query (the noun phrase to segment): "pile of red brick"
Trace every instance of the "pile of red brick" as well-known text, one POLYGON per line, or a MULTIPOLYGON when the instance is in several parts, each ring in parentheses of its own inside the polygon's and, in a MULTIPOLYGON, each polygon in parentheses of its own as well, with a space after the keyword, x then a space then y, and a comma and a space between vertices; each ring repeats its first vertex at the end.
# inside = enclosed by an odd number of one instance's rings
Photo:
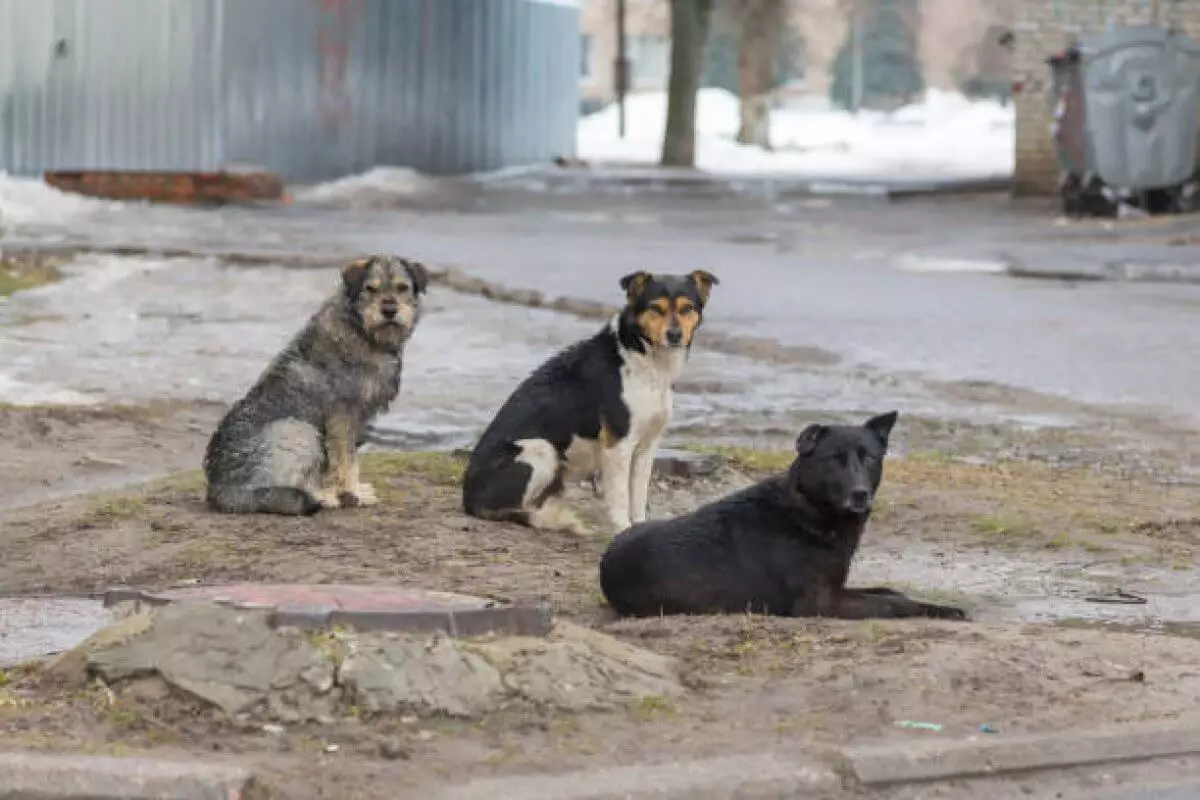
POLYGON ((165 203, 214 205, 263 201, 280 201, 285 199, 283 181, 275 174, 251 171, 199 173, 153 172, 76 171, 45 172, 44 179, 46 183, 63 191, 116 200, 146 200, 165 203))

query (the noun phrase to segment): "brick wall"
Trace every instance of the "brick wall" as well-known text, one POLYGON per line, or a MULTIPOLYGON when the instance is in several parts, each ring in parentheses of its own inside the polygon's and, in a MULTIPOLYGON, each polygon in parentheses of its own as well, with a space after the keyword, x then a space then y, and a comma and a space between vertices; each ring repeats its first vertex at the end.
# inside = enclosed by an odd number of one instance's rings
POLYGON ((1016 165, 1013 188, 1017 194, 1043 194, 1057 192, 1058 164, 1050 135, 1052 112, 1050 72, 1046 59, 1053 53, 1061 50, 1077 37, 1102 32, 1109 23, 1118 26, 1152 22, 1177 27, 1194 39, 1200 40, 1200 3, 1196 0, 1018 0, 1015 32, 1014 79, 1023 85, 1015 100, 1016 124, 1016 165))

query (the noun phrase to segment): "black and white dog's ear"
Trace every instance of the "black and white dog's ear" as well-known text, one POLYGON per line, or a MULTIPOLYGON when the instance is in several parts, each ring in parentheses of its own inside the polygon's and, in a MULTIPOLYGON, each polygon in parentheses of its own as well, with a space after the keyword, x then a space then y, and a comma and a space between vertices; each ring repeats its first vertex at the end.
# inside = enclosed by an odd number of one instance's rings
POLYGON ((403 259, 403 263, 412 283, 415 294, 422 295, 426 293, 429 281, 429 277, 427 268, 419 262, 403 259))
POLYGON ((795 448, 798 455, 803 456, 807 456, 811 454, 828 431, 827 425, 813 424, 804 429, 797 438, 795 444, 795 448))
POLYGON ((893 411, 870 418, 863 426, 874 433, 886 447, 889 442, 889 437, 898 417, 898 411, 893 411))
POLYGON ((695 285, 702 304, 706 305, 710 296, 712 287, 719 284, 717 277, 710 272, 703 270, 696 270, 688 274, 688 277, 695 285))
POLYGON ((627 294, 631 298, 640 294, 645 285, 652 277, 650 273, 643 270, 640 270, 626 275, 620 279, 620 286, 627 294))

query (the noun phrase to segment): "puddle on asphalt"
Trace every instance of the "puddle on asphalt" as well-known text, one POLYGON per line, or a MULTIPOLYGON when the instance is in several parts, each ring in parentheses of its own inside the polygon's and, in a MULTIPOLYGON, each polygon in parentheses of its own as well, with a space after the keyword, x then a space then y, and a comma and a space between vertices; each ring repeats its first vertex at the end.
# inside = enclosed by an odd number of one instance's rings
POLYGON ((14 664, 70 649, 97 631, 114 621, 111 611, 104 608, 100 600, 72 597, 31 597, 9 598, 0 597, 0 665, 14 664))

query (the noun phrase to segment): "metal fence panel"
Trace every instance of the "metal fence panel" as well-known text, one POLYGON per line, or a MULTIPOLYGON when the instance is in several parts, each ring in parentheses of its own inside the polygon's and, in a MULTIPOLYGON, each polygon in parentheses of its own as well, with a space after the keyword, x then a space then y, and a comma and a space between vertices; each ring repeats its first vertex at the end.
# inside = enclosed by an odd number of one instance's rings
POLYGON ((0 0, 0 91, 0 170, 31 175, 51 169, 205 171, 236 164, 257 164, 295 181, 324 180, 382 164, 409 166, 432 173, 462 173, 546 160, 557 154, 573 154, 578 98, 579 8, 572 0, 189 0, 0 0))
POLYGON ((210 3, 164 3, 158 0, 0 0, 0 101, 0 169, 18 173, 35 173, 52 169, 106 168, 111 169, 168 169, 180 163, 194 164, 196 169, 211 168, 221 161, 214 88, 219 43, 210 3))

